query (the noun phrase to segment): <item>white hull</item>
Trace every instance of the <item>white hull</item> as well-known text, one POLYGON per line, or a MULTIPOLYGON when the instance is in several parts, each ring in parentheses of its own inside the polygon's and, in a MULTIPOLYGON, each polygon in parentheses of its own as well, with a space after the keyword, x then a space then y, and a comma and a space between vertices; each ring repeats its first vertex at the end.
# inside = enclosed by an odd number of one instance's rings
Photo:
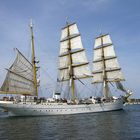
POLYGON ((6 107, 9 113, 9 116, 38 116, 55 115, 74 114, 85 113, 100 112, 111 111, 123 109, 123 101, 122 99, 118 99, 113 102, 102 103, 92 104, 83 104, 73 105, 69 105, 66 103, 42 103, 44 104, 29 103, 23 104, 23 102, 15 104, 16 103, 10 104, 6 104, 6 106, 5 107, 5 103, 0 103, 0 107, 4 108, 6 107))
POLYGON ((0 101, 0 104, 5 104, 5 105, 9 104, 13 104, 13 101, 0 101))
POLYGON ((7 112, 7 104, 13 104, 13 101, 0 101, 0 104, 3 104, 3 107, 1 108, 0 109, 2 109, 2 112, 7 112))

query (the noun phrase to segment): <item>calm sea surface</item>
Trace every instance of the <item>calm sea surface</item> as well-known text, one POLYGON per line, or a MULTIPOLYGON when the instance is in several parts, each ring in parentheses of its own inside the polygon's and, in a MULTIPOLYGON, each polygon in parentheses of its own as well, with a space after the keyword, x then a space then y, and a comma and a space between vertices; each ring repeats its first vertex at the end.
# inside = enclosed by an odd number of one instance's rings
POLYGON ((111 112, 101 113, 82 114, 74 115, 49 116, 45 117, 7 117, 6 114, 0 113, 0 140, 140 140, 140 105, 127 105, 124 110, 111 112))

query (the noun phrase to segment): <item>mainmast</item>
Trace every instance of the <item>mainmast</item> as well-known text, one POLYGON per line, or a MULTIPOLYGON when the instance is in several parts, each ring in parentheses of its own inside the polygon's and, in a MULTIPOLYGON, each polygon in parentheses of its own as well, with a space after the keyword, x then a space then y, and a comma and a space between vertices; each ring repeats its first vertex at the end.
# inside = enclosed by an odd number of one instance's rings
POLYGON ((80 34, 76 23, 69 24, 67 23, 68 24, 64 27, 62 29, 60 44, 59 67, 59 81, 61 82, 65 81, 69 81, 70 86, 70 90, 72 94, 71 99, 74 100, 75 100, 76 97, 75 92, 75 80, 84 79, 82 78, 87 78, 91 77, 91 74, 88 63, 85 53, 85 48, 84 50, 83 45, 81 40, 81 36, 80 34))
POLYGON ((69 80, 71 88, 72 96, 72 100, 75 100, 75 86, 74 77, 74 73, 72 65, 73 61, 72 63, 71 49, 71 44, 70 40, 69 36, 70 38, 70 33, 68 21, 67 23, 66 21, 67 27, 66 26, 67 30, 68 36, 67 35, 68 39, 68 46, 69 60, 70 60, 69 65, 70 76, 70 80, 69 80))
POLYGON ((33 28, 32 20, 30 23, 31 39, 31 44, 32 54, 32 58, 33 72, 33 77, 35 92, 36 96, 38 96, 38 91, 37 78, 37 71, 36 67, 37 69, 36 65, 35 54, 34 39, 33 28))

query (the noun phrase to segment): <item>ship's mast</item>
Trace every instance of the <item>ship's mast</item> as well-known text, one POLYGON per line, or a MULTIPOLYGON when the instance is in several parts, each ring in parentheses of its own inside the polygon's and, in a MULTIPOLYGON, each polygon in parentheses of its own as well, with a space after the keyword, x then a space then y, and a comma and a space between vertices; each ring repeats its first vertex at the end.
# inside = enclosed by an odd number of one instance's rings
POLYGON ((103 94, 105 98, 109 98, 111 95, 110 96, 109 83, 113 82, 114 83, 116 83, 116 81, 119 88, 120 86, 122 90, 123 89, 122 84, 121 86, 118 82, 123 81, 125 80, 118 62, 117 58, 111 38, 109 34, 102 34, 97 37, 96 37, 94 46, 94 50, 93 67, 94 67, 93 74, 93 83, 102 83, 103 87, 103 94))
POLYGON ((60 47, 59 64, 59 74, 60 82, 67 81, 69 82, 69 91, 71 98, 71 100, 75 101, 76 97, 75 92, 75 80, 77 80, 90 77, 91 73, 89 69, 88 63, 82 43, 80 34, 76 23, 69 24, 67 21, 65 28, 64 26, 62 29, 62 31, 60 43, 60 47))
POLYGON ((107 97, 108 99, 108 84, 107 79, 106 68, 105 59, 104 52, 103 43, 103 39, 101 35, 101 53, 102 51, 101 55, 102 54, 101 58, 102 56, 103 70, 103 93, 106 99, 107 97))
POLYGON ((32 58, 33 72, 33 77, 34 85, 36 96, 38 96, 38 92, 37 79, 37 71, 36 66, 35 53, 34 40, 33 27, 32 20, 30 23, 31 39, 31 43, 32 53, 32 58))
MULTIPOLYGON (((68 46, 69 58, 70 62, 69 63, 69 68, 70 74, 69 72, 70 76, 70 83, 72 95, 72 100, 75 100, 75 88, 74 75, 72 64, 73 62, 72 63, 71 49, 71 43, 69 38, 68 41, 68 46)), ((68 21, 67 23, 66 21, 67 27, 68 39, 70 35, 70 34, 68 21)))

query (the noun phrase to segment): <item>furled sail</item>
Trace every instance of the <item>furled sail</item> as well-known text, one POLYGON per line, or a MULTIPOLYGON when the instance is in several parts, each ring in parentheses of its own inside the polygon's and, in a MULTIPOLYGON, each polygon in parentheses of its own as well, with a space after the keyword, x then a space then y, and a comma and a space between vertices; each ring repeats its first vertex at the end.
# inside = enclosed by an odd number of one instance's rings
POLYGON ((102 35, 96 38, 94 47, 94 51, 93 66, 93 73, 94 77, 93 79, 93 83, 102 83, 103 81, 103 74, 105 71, 106 75, 106 81, 111 82, 123 81, 124 79, 124 77, 121 71, 121 69, 118 62, 117 57, 115 53, 114 47, 113 45, 109 34, 104 34, 106 35, 102 35))
POLYGON ((74 79, 77 79, 86 78, 90 76, 91 76, 91 74, 88 63, 85 53, 85 51, 83 47, 80 34, 78 29, 76 23, 72 23, 74 24, 68 24, 66 27, 62 28, 61 40, 60 43, 59 68, 59 80, 61 81, 65 81, 70 79, 70 66, 72 67, 73 75, 74 79))
POLYGON ((23 55, 18 49, 16 49, 17 53, 16 59, 15 60, 11 67, 8 69, 6 70, 8 71, 4 82, 1 88, 1 93, 4 92, 4 93, 17 94, 23 94, 34 95, 35 93, 33 78, 33 66, 23 55))

